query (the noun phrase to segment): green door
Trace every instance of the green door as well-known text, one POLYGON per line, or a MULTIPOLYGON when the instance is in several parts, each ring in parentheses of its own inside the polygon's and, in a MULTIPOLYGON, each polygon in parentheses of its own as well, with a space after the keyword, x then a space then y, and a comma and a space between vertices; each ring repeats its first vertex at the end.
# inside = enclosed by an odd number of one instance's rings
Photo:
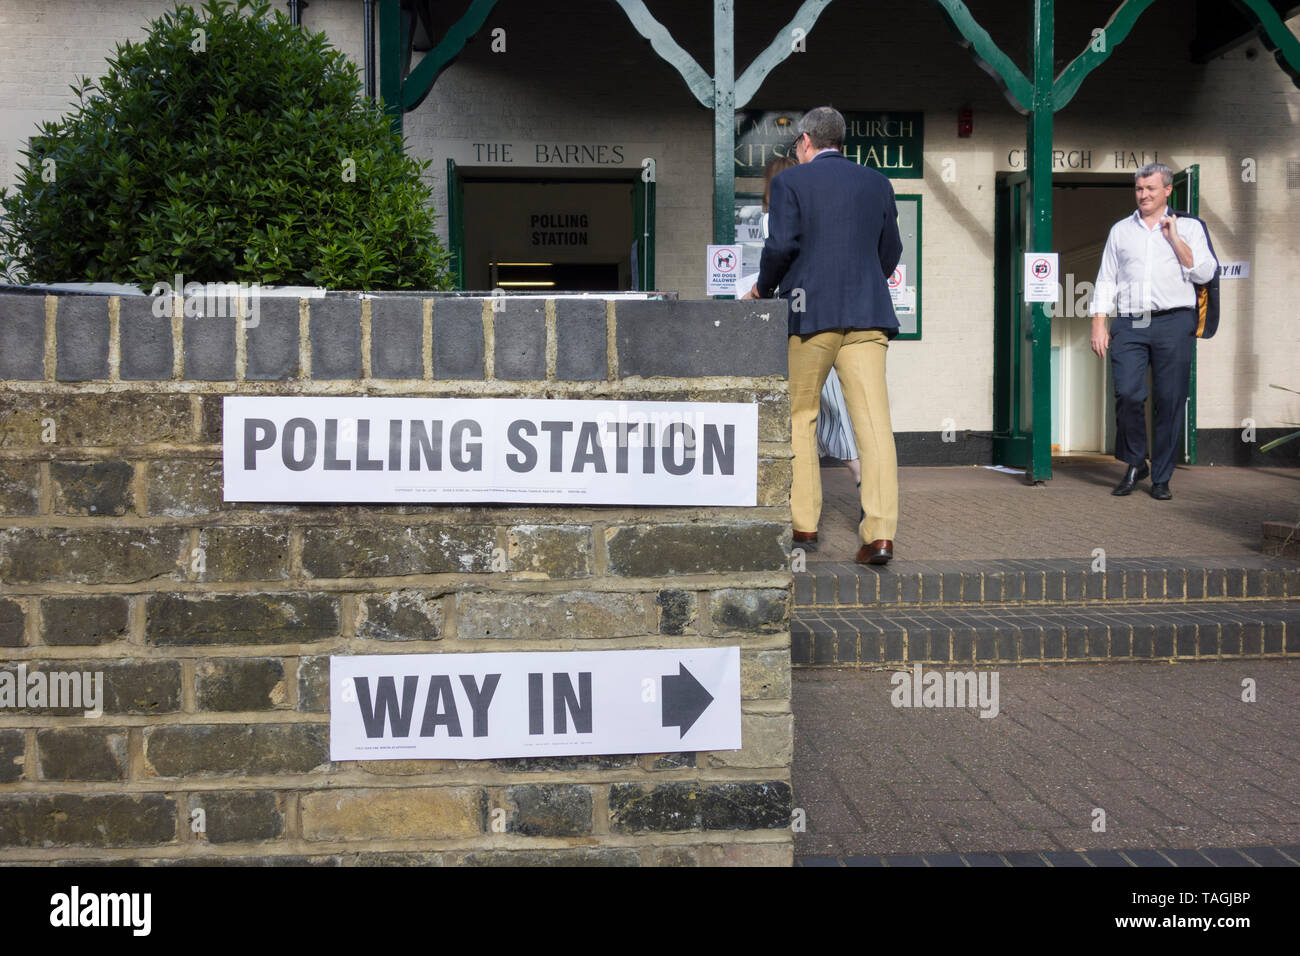
POLYGON ((633 264, 632 274, 633 290, 648 291, 655 288, 654 238, 655 230, 655 181, 646 182, 639 175, 632 189, 633 215, 633 247, 635 260, 633 264))
MULTIPOLYGON (((1172 193, 1169 200, 1169 206, 1175 213, 1182 212, 1199 217, 1199 165, 1192 165, 1174 175, 1172 193)), ((1197 461, 1196 420, 1197 367, 1196 352, 1194 347, 1190 375, 1188 402, 1185 407, 1185 415, 1182 446, 1182 462, 1193 466, 1197 461)))
POLYGON ((1032 434, 1033 422, 1031 342, 1032 314, 1023 301, 1023 265, 1028 233, 1029 195, 1026 174, 1016 173, 997 181, 995 201, 995 271, 993 457, 994 464, 1028 469, 1032 459, 1032 434))
POLYGON ((464 212, 463 185, 461 176, 454 160, 449 158, 447 162, 447 216, 452 272, 458 290, 465 290, 464 235, 464 212))

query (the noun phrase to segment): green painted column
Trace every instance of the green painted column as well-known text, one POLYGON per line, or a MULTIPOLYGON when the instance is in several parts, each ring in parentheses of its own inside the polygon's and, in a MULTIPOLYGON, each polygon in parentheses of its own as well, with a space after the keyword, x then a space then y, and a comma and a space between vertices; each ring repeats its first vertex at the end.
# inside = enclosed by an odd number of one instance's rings
POLYGON ((714 243, 719 244, 731 244, 735 237, 734 184, 735 147, 734 0, 714 0, 714 243))
POLYGON ((384 111, 388 114, 393 131, 401 134, 403 126, 402 89, 404 52, 401 34, 401 9, 400 0, 379 0, 379 51, 378 56, 379 92, 384 111))
MULTIPOLYGON (((1032 17, 1031 46, 1033 91, 1031 107, 1027 119, 1027 150, 1026 165, 1030 195, 1029 252, 1044 252, 1052 250, 1052 181, 1054 54, 1054 0, 1030 0, 1032 17)), ((1051 319, 1043 302, 1031 305, 1030 347, 1032 420, 1032 451, 1027 476, 1032 482, 1051 479, 1051 410, 1054 397, 1051 393, 1050 359, 1051 353, 1051 319)))

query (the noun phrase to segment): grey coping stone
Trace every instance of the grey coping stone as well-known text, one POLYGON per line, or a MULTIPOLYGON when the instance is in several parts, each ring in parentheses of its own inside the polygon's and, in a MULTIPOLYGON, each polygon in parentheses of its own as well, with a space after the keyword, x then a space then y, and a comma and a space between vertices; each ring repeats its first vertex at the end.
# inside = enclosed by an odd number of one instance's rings
POLYGON ((422 299, 415 297, 379 297, 371 300, 371 372, 373 377, 388 379, 417 379, 423 377, 422 334, 422 299))
POLYGON ((357 298, 327 296, 310 302, 311 377, 315 380, 326 379, 358 379, 362 377, 361 332, 361 302, 357 298))
POLYGON ((283 380, 295 378, 299 375, 299 301, 294 298, 277 298, 261 298, 256 323, 251 320, 246 332, 246 378, 253 380, 283 380))
POLYGON ((225 314, 207 314, 185 318, 182 325, 182 334, 184 354, 183 373, 185 379, 211 381, 231 381, 235 379, 237 314, 238 302, 232 298, 228 300, 214 300, 209 306, 214 313, 220 312, 225 314))
POLYGON ((5 294, 0 296, 0 380, 42 380, 44 376, 45 295, 5 294))
POLYGON ((536 298, 522 299, 505 298, 503 309, 494 313, 494 377, 500 380, 543 380, 546 375, 546 353, 545 300, 536 298))
POLYGON ((61 381, 80 381, 107 378, 109 369, 108 353, 109 343, 108 297, 95 295, 60 297, 56 321, 57 353, 56 378, 61 381))
POLYGON ((166 380, 171 377, 174 357, 171 321, 172 300, 169 296, 158 298, 151 296, 123 296, 120 300, 119 314, 120 358, 120 377, 124 380, 166 380), (154 315, 155 303, 164 312, 162 316, 154 315))
POLYGON ((787 372, 787 304, 780 300, 736 300, 648 301, 633 300, 616 302, 616 335, 620 376, 708 377, 713 376, 785 376, 787 372))
POLYGON ((578 381, 604 380, 608 373, 606 330, 606 309, 604 301, 561 300, 556 300, 556 335, 557 339, 556 378, 561 380, 578 381))
POLYGON ((482 321, 482 299, 448 299, 435 301, 432 314, 433 336, 433 375, 435 379, 482 379, 484 375, 484 339, 482 321))

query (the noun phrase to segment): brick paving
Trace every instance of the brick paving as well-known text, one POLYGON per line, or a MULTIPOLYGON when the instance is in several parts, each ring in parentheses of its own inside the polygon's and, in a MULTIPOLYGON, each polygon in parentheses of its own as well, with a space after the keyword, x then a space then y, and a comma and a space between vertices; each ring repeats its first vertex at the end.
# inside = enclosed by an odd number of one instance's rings
MULTIPOLYGON (((1054 462, 1054 478, 1040 487, 1026 484, 1023 477, 976 467, 909 467, 900 469, 900 517, 894 561, 1041 557, 1046 558, 1089 557, 1095 548, 1104 548, 1110 557, 1257 554, 1261 551, 1261 521, 1300 519, 1300 468, 1179 467, 1171 482, 1174 500, 1159 503, 1148 495, 1149 481, 1127 498, 1115 498, 1108 493, 1122 475, 1122 466, 1112 459, 1088 459, 1054 462)), ((846 467, 822 467, 824 501, 818 552, 808 554, 809 561, 852 561, 856 551, 857 490, 846 467)))
POLYGON ((998 715, 985 720, 973 709, 893 708, 889 671, 797 670, 794 675, 795 749, 794 804, 805 812, 806 831, 796 834, 796 855, 807 865, 884 866, 969 866, 1290 865, 1300 860, 1300 663, 1252 660, 1220 663, 1044 665, 1000 669, 998 715), (1256 702, 1242 702, 1242 681, 1255 680, 1256 702), (1105 811, 1105 832, 1092 829, 1097 808, 1105 811))
POLYGON ((1149 850, 1064 852, 1060 851, 957 854, 953 853, 880 855, 840 857, 801 857, 796 860, 796 867, 929 867, 1029 867, 1054 868, 1150 867, 1206 868, 1221 867, 1300 867, 1300 846, 1284 847, 1209 848, 1202 850, 1149 850))
POLYGON ((1176 605, 1166 603, 1057 606, 972 606, 955 609, 879 608, 845 610, 800 608, 792 626, 791 656, 793 664, 900 665, 913 662, 1009 664, 1094 659, 1156 660, 1176 657, 1197 660, 1300 653, 1300 600, 1283 601, 1216 602, 1176 605))

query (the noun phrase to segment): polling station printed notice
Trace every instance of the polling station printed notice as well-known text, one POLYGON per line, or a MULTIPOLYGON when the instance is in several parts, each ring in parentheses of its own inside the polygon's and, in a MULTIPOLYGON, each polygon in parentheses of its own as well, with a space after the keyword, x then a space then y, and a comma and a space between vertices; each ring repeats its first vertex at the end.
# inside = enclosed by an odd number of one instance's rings
POLYGON ((330 760, 363 760, 439 758, 472 759, 741 749, 740 648, 730 647, 639 650, 346 656, 330 657, 330 760))
POLYGON ((757 486, 757 406, 753 403, 656 402, 584 400, 262 396, 233 396, 223 399, 224 500, 244 502, 485 502, 575 505, 611 504, 705 506, 755 506, 757 486))

